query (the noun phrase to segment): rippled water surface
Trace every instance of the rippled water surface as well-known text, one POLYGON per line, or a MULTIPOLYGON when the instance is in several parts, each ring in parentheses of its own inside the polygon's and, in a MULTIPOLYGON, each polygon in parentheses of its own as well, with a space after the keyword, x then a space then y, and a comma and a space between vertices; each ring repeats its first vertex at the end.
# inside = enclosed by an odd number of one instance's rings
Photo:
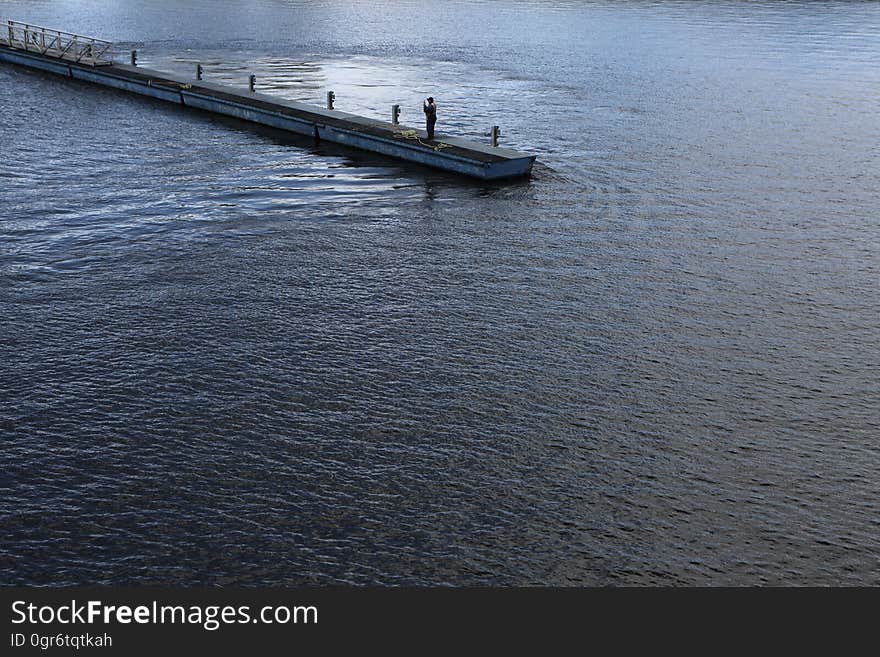
POLYGON ((185 73, 202 61, 207 79, 244 86, 251 72, 266 93, 317 103, 333 88, 340 109, 383 119, 400 102, 405 123, 418 124, 423 96, 439 99, 438 132, 487 141, 490 125, 501 124, 503 145, 539 154, 531 181, 491 186, 27 70, 0 64, 0 582, 7 584, 163 583, 168 584, 880 584, 880 4, 872 2, 575 2, 476 0, 465 2, 233 0, 7 0, 1 16, 113 39, 122 58, 135 47, 144 66, 185 73))

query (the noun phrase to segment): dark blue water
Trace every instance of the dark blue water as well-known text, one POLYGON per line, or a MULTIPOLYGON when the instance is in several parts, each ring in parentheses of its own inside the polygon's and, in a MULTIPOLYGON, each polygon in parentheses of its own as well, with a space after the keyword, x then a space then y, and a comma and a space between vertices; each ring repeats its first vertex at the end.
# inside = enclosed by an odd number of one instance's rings
POLYGON ((395 2, 10 0, 0 15, 117 41, 120 60, 137 47, 142 65, 185 73, 202 61, 207 79, 242 85, 253 72, 262 91, 317 103, 333 88, 339 109, 383 119, 400 102, 403 122, 417 124, 424 95, 439 99, 438 132, 487 141, 490 125, 502 125, 502 144, 540 155, 532 181, 491 187, 6 65, 0 66, 0 578, 3 584, 734 584, 880 584, 880 5, 872 2, 395 2))

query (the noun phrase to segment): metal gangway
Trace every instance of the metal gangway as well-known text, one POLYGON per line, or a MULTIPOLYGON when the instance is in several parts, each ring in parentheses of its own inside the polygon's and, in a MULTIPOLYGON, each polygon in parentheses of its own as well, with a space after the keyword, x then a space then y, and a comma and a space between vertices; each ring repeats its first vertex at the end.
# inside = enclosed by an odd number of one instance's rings
POLYGON ((7 45, 12 48, 38 53, 42 55, 94 66, 111 65, 113 43, 107 41, 52 29, 8 20, 7 25, 8 30, 7 45))

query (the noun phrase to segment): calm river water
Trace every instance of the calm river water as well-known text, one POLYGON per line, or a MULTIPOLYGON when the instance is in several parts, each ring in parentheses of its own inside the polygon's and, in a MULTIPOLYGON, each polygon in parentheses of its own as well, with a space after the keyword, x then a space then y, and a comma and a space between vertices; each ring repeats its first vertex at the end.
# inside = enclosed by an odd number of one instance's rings
POLYGON ((487 141, 491 124, 502 126, 502 144, 540 155, 531 181, 490 186, 0 64, 0 581, 4 584, 698 584, 880 584, 880 4, 872 2, 635 2, 300 0, 6 0, 0 16, 113 39, 122 58, 135 47, 142 65, 185 73, 202 61, 207 79, 243 85, 253 72, 262 91, 316 103, 332 88, 340 109, 383 119, 400 102, 403 123, 420 124, 423 96, 439 100, 438 132, 487 141))

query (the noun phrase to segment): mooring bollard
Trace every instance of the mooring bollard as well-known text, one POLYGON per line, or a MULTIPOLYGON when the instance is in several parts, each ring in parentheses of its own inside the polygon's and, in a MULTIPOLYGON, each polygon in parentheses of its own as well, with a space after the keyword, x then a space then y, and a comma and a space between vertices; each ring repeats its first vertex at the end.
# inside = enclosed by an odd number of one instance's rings
POLYGON ((492 126, 491 135, 491 142, 493 147, 497 147, 499 142, 499 138, 501 134, 500 126, 492 126))
POLYGON ((132 50, 131 53, 131 57, 130 62, 131 60, 131 66, 137 66, 137 50, 132 50))
POLYGON ((256 76, 252 74, 252 75, 249 76, 249 89, 251 93, 255 92, 255 90, 256 76))
POLYGON ((393 104, 392 107, 392 124, 396 125, 399 124, 400 106, 399 104, 393 104))
POLYGON ((196 67, 196 79, 200 81, 202 80, 203 76, 203 68, 201 64, 197 62, 196 67))
POLYGON ((334 109, 335 93, 332 91, 328 91, 326 100, 327 104, 327 109, 331 110, 334 109))

